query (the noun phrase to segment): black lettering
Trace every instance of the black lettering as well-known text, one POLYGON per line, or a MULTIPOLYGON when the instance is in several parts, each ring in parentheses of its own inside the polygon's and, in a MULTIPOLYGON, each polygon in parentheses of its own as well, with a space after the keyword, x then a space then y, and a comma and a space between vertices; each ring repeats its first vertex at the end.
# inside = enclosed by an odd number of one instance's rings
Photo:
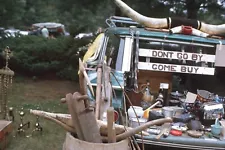
POLYGON ((193 72, 193 67, 187 67, 188 72, 191 73, 193 72))
POLYGON ((198 59, 198 55, 194 54, 192 54, 192 60, 196 61, 198 59))
POLYGON ((202 61, 202 59, 203 55, 197 55, 199 56, 199 60, 202 61))
POLYGON ((171 66, 169 65, 164 65, 164 71, 170 71, 171 70, 171 66))
POLYGON ((194 68, 196 74, 199 68, 195 67, 194 68))
POLYGON ((154 64, 152 65, 152 69, 157 70, 157 66, 158 65, 154 64))
POLYGON ((169 56, 169 58, 172 58, 173 52, 168 52, 169 56))
POLYGON ((158 53, 158 57, 162 58, 163 56, 163 55, 162 51, 159 51, 158 53))
POLYGON ((185 66, 181 66, 181 72, 185 73, 186 71, 186 67, 185 66))
POLYGON ((182 53, 177 53, 177 57, 178 59, 182 59, 182 53))
POLYGON ((152 56, 156 57, 157 55, 157 51, 152 51, 152 56))
POLYGON ((164 57, 168 58, 169 56, 168 57, 169 53, 167 52, 165 52, 163 53, 164 57))
POLYGON ((163 65, 158 65, 158 68, 160 71, 164 69, 163 65))
POLYGON ((188 59, 188 56, 185 52, 183 55, 183 59, 188 59))
POLYGON ((177 67, 175 65, 171 65, 171 71, 173 72, 177 71, 174 69, 177 67))

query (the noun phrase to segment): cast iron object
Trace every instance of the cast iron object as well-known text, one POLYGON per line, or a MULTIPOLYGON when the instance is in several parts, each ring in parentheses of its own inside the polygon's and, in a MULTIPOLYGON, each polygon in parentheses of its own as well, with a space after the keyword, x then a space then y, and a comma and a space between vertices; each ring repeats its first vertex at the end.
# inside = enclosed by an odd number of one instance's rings
POLYGON ((210 91, 202 90, 197 90, 197 99, 202 102, 208 102, 213 100, 214 98, 214 94, 209 92, 210 91))

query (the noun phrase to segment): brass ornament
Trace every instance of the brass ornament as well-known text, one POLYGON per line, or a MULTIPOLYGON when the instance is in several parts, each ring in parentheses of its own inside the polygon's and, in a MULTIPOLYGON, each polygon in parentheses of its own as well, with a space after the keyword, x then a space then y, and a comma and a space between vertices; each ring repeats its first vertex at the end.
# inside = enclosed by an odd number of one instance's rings
POLYGON ((6 62, 5 63, 5 68, 4 66, 1 70, 0 68, 0 107, 1 119, 5 119, 9 120, 9 116, 7 108, 8 95, 12 86, 13 79, 14 73, 14 71, 13 71, 8 67, 10 58, 12 55, 11 51, 8 46, 4 49, 4 50, 2 54, 4 57, 6 62))
POLYGON ((36 120, 35 127, 32 132, 32 135, 35 131, 36 132, 42 133, 43 128, 41 126, 39 122, 39 116, 36 116, 36 120))

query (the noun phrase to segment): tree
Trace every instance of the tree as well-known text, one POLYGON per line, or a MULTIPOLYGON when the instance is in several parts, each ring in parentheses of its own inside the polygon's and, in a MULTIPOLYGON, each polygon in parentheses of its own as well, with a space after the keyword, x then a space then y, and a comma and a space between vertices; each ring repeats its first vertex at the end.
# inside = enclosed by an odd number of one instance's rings
POLYGON ((19 21, 22 19, 24 11, 25 1, 23 0, 10 0, 4 1, 6 0, 0 0, 0 17, 1 15, 0 24, 2 26, 7 26, 18 25, 22 22, 19 21))

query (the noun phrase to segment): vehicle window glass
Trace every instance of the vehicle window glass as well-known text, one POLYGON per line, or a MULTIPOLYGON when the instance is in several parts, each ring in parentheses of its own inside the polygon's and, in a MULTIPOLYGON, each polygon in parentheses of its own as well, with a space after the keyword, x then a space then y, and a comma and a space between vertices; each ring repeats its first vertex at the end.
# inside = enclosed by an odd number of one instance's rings
POLYGON ((116 35, 111 35, 110 34, 109 39, 107 46, 105 56, 106 54, 106 63, 113 69, 115 69, 117 58, 119 46, 120 38, 115 36, 116 35))

